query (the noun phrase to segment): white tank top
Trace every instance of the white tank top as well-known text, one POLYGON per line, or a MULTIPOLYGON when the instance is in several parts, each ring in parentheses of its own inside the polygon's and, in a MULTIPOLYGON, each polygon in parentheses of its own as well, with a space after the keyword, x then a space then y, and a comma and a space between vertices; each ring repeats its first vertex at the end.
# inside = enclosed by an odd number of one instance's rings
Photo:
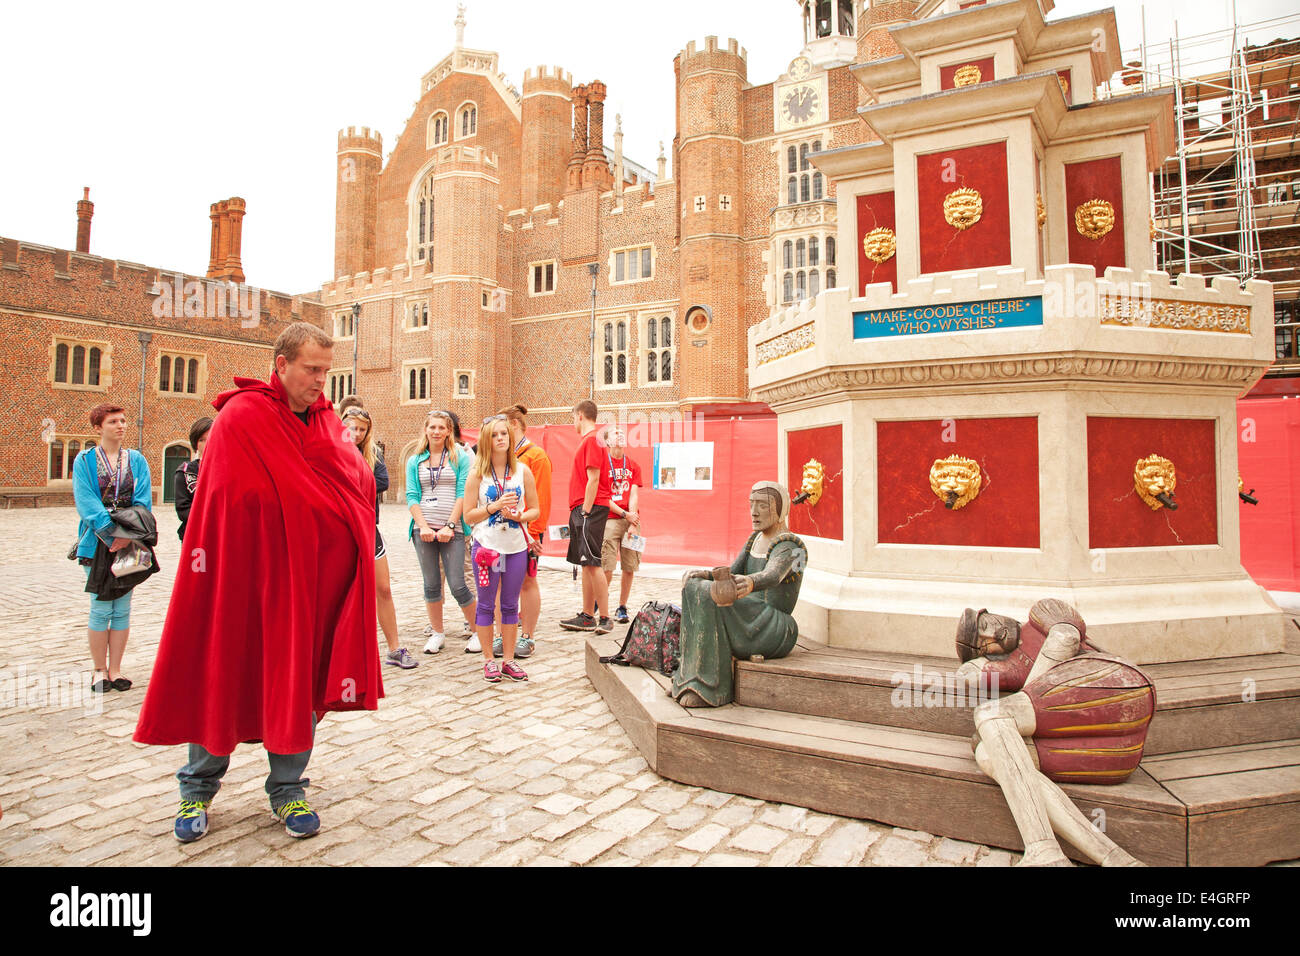
MULTIPOLYGON (((504 512, 496 512, 473 527, 472 536, 481 546, 495 550, 502 554, 513 554, 526 550, 527 544, 522 527, 519 523, 509 520, 504 512)), ((526 509, 523 473, 528 467, 521 462, 517 462, 515 471, 504 475, 499 471, 494 474, 491 470, 479 480, 478 507, 483 508, 512 491, 518 495, 520 512, 526 509)))

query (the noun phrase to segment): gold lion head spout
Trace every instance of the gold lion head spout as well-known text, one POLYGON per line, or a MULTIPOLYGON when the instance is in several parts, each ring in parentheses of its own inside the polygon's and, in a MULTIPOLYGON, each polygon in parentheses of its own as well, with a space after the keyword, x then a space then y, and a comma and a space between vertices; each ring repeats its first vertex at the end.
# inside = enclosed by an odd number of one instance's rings
POLYGON ((795 504, 805 502, 810 506, 816 506, 823 493, 823 485, 825 474, 824 466, 817 459, 810 459, 802 468, 802 479, 799 492, 790 503, 795 504))
POLYGON ((877 227, 866 234, 863 240, 864 253, 868 259, 880 265, 895 255, 896 248, 896 237, 894 231, 887 227, 877 227))
POLYGON ((964 187, 948 193, 943 202, 944 219, 957 230, 965 230, 978 222, 982 215, 982 196, 976 189, 964 187))
POLYGON ((1136 462, 1134 470, 1134 487, 1141 498, 1153 511, 1164 507, 1175 511, 1178 506, 1174 499, 1174 493, 1176 486, 1176 468, 1170 460, 1154 454, 1136 462))
POLYGON ((1077 232, 1091 240, 1099 240, 1109 233, 1115 225, 1115 210, 1111 203, 1103 199, 1092 199, 1079 205, 1075 211, 1075 221, 1077 232))
POLYGON ((976 461, 953 454, 947 458, 936 460, 930 470, 929 479, 932 490, 948 510, 958 510, 973 500, 979 493, 982 481, 981 469, 976 461))

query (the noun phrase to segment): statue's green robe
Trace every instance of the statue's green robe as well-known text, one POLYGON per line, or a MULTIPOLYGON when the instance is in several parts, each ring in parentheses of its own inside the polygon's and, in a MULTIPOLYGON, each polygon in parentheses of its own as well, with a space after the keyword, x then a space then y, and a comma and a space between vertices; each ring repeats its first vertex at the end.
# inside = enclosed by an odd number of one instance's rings
POLYGON ((710 596, 711 579, 687 579, 682 593, 681 662, 673 677, 673 697, 691 689, 713 707, 734 701, 733 658, 747 659, 755 654, 771 659, 785 657, 794 648, 799 632, 793 614, 808 556, 805 545, 797 536, 786 532, 777 537, 765 558, 755 557, 750 551, 760 532, 754 532, 730 567, 732 574, 753 576, 756 589, 730 606, 718 607, 710 596))

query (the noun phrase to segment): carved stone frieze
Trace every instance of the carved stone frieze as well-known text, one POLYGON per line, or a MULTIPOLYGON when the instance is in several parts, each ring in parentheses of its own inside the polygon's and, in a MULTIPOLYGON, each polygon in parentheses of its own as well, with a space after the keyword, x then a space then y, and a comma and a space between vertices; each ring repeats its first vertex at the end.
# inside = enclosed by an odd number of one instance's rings
POLYGON ((814 323, 810 322, 756 345, 756 362, 760 366, 784 357, 814 347, 814 323))
POLYGON ((1171 299, 1152 299, 1123 296, 1100 296, 1099 301, 1099 317, 1101 324, 1106 325, 1220 332, 1250 335, 1251 306, 1246 305, 1225 305, 1194 303, 1171 299))

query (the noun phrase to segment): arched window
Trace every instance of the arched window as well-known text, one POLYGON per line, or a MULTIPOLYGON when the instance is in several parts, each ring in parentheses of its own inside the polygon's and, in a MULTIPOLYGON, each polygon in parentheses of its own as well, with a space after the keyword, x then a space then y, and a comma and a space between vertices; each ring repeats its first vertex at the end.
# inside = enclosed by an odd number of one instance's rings
POLYGON ((604 385, 613 385, 613 357, 611 353, 604 356, 604 385))
POLYGON ((476 135, 477 127, 477 107, 471 104, 462 107, 460 114, 460 135, 462 138, 476 135))
POLYGON ((814 141, 811 148, 811 152, 816 153, 820 152, 822 148, 820 141, 814 141))
POLYGON ((808 264, 811 266, 819 266, 819 238, 814 236, 808 240, 808 251, 809 255, 808 264))
POLYGON ((612 325, 606 323, 603 330, 604 334, 604 352, 613 352, 613 330, 612 325))
POLYGON ((665 316, 661 320, 661 340, 662 346, 666 348, 672 346, 671 324, 669 318, 665 316))
POLYGON ((72 355, 72 384, 84 384, 85 346, 78 345, 74 347, 72 355))
POLYGON ((657 348, 657 319, 651 318, 647 324, 647 346, 650 348, 657 348))
MULTIPOLYGON (((408 397, 413 400, 417 394, 417 374, 416 369, 412 368, 409 374, 409 378, 408 397)), ((331 400, 336 401, 335 395, 332 388, 331 395, 331 400)))
POLYGON ((836 239, 833 237, 827 237, 826 244, 826 249, 827 255, 826 257, 827 265, 832 266, 836 265, 836 239))
POLYGON ((794 173, 798 171, 798 160, 796 147, 790 146, 787 152, 787 164, 789 173, 794 173))
POLYGON ((798 300, 803 301, 807 296, 806 274, 802 271, 796 272, 796 296, 798 300))
POLYGON ((443 112, 437 112, 428 120, 428 147, 432 148, 447 143, 449 136, 449 123, 447 114, 443 112))
POLYGON ((60 440, 56 439, 50 443, 49 476, 51 480, 63 479, 64 449, 64 443, 60 440))
POLYGON ((188 377, 186 390, 188 394, 195 394, 197 389, 198 367, 198 363, 197 359, 190 359, 188 363, 188 377))
POLYGON ((810 177, 805 173, 800 178, 800 202, 807 202, 811 200, 810 189, 810 177))
POLYGON ((433 178, 429 175, 422 185, 416 197, 412 215, 411 234, 416 238, 415 247, 411 253, 416 262, 431 262, 435 230, 435 214, 433 188, 433 178))
POLYGON ((792 255, 793 257, 793 245, 791 241, 787 240, 783 243, 782 252, 782 267, 785 269, 791 269, 793 266, 792 255))
POLYGON ((672 367, 671 352, 666 350, 661 353, 661 358, 660 381, 670 381, 672 377, 672 367))
POLYGON ((87 378, 87 384, 96 386, 100 384, 101 349, 97 347, 92 347, 89 351, 89 362, 87 378))
POLYGON ((69 348, 66 344, 59 344, 56 348, 55 381, 64 383, 68 382, 68 370, 69 348))
POLYGON ((617 325, 617 345, 618 351, 623 352, 626 348, 626 327, 624 322, 620 321, 617 325))
POLYGON ((164 356, 160 364, 160 370, 159 389, 164 392, 169 390, 171 362, 164 356))
POLYGON ((798 192, 797 177, 791 176, 788 181, 787 196, 787 200, 789 204, 794 204, 798 202, 798 192))
POLYGON ((836 288, 836 271, 832 269, 827 269, 827 289, 836 288))
POLYGON ((810 297, 816 297, 819 293, 819 274, 818 270, 814 269, 809 272, 809 293, 810 297))
POLYGON ((805 240, 801 239, 796 242, 796 263, 797 267, 802 268, 806 265, 806 247, 805 240))
POLYGON ((617 366, 618 374, 618 383, 625 384, 627 380, 627 355, 621 352, 618 356, 617 366))
POLYGON ((800 170, 805 171, 809 168, 808 157, 809 145, 806 143, 800 145, 800 170))
POLYGON ((428 397, 427 388, 427 370, 422 367, 419 371, 419 399, 425 399, 428 397))
POLYGON ((464 395, 468 395, 470 391, 470 376, 467 374, 462 374, 458 376, 458 394, 464 395))
POLYGON ((181 357, 174 358, 173 377, 173 391, 179 393, 184 391, 185 363, 181 357))
POLYGON ((854 0, 838 0, 838 31, 841 36, 850 37, 855 36, 855 27, 853 14, 854 0))
POLYGON ((793 302, 793 272, 788 272, 784 274, 783 285, 783 296, 782 301, 787 304, 793 302))
POLYGON ((816 0, 814 25, 816 38, 831 36, 833 30, 832 9, 832 0, 816 0))
POLYGON ((647 381, 652 382, 657 381, 658 364, 657 359, 657 353, 652 351, 648 353, 647 372, 647 381))
POLYGON ((823 178, 820 172, 814 172, 812 178, 812 200, 820 200, 823 196, 823 178))

